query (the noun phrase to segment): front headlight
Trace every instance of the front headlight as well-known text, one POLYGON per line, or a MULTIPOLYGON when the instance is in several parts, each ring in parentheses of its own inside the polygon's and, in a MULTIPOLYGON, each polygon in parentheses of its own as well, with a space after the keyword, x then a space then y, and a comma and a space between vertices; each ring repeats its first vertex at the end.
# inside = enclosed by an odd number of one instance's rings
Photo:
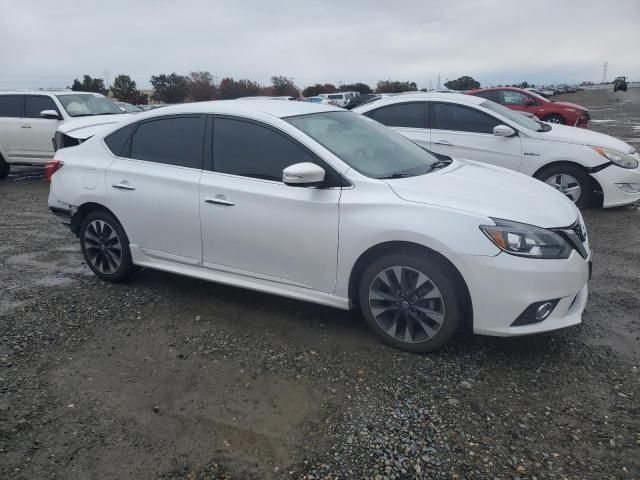
POLYGON ((637 160, 631 157, 630 156, 614 150, 602 147, 592 147, 594 151, 595 151, 609 160, 613 163, 623 168, 630 169, 637 168, 639 164, 637 160))
POLYGON ((570 256, 572 248, 561 236, 550 230, 516 222, 491 218, 497 225, 481 225, 480 228, 493 243, 504 252, 514 255, 532 258, 549 259, 565 259, 570 256))

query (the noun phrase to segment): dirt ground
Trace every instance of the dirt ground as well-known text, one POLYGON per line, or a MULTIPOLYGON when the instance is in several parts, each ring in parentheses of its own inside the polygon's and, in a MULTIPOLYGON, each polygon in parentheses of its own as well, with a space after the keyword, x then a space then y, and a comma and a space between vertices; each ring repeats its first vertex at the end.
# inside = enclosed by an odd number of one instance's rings
MULTIPOLYGON (((382 345, 357 318, 346 312, 144 269, 127 284, 111 285, 97 280, 83 263, 77 239, 54 219, 46 207, 48 188, 37 169, 20 169, 0 186, 0 479, 249 479, 253 478, 620 479, 640 479, 640 206, 584 211, 594 255, 594 276, 583 324, 563 331, 530 337, 505 339, 465 335, 434 355, 422 356, 401 353, 382 345)), ((628 92, 588 91, 563 97, 592 109, 592 129, 612 134, 640 148, 640 88, 628 92)))

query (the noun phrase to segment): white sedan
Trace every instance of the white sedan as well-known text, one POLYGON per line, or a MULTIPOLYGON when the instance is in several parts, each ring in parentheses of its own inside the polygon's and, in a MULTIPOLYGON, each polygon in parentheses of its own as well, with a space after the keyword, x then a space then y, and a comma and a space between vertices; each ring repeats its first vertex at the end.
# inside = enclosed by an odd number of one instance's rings
POLYGON ((388 344, 413 352, 433 351, 447 342, 465 322, 473 325, 475 333, 509 336, 552 330, 579 323, 586 303, 590 264, 589 244, 580 212, 565 196, 528 177, 495 167, 435 156, 380 123, 335 107, 296 102, 255 101, 208 102, 179 105, 143 113, 98 132, 80 145, 59 150, 47 170, 51 185, 48 206, 78 235, 86 263, 97 276, 107 281, 124 281, 138 265, 341 308, 360 310, 373 330, 388 344))
POLYGON ((629 204, 640 200, 640 154, 631 146, 613 137, 584 129, 532 120, 489 100, 471 95, 415 93, 390 97, 357 107, 353 111, 367 116, 395 129, 418 144, 434 152, 495 165, 518 171, 543 181, 560 191, 582 208, 591 202, 593 191, 602 192, 604 208, 629 204))

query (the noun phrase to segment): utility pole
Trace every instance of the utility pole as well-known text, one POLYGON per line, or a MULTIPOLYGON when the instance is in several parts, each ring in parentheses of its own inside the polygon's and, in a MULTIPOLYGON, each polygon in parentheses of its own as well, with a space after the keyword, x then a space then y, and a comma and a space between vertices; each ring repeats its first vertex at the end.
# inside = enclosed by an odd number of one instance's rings
POLYGON ((606 83, 608 66, 608 62, 606 60, 604 63, 602 80, 601 84, 602 83, 606 83))
POLYGON ((103 73, 104 80, 105 86, 108 89, 110 89, 111 85, 110 84, 109 71, 107 70, 106 69, 103 73))
POLYGON ((437 76, 437 90, 440 90, 441 88, 440 83, 441 85, 441 77, 439 73, 437 76))

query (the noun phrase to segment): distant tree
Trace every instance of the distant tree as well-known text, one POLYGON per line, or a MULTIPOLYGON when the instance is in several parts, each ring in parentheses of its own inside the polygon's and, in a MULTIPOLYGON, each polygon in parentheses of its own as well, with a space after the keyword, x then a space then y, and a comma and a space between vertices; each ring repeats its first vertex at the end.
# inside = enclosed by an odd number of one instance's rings
POLYGON ((183 103, 188 93, 188 81, 186 77, 173 73, 169 75, 163 74, 156 76, 152 76, 150 80, 154 90, 152 97, 155 100, 164 103, 183 103))
POLYGON ((346 91, 348 92, 352 91, 356 91, 362 94, 369 94, 374 92, 369 85, 359 82, 357 83, 341 85, 338 90, 342 92, 346 91))
POLYGON ((223 78, 218 87, 218 93, 217 97, 221 99, 232 99, 249 96, 255 96, 259 94, 261 90, 261 86, 255 82, 247 79, 235 80, 232 78, 223 78))
POLYGON ((188 96, 190 101, 205 101, 214 99, 216 94, 216 88, 211 73, 207 71, 201 71, 197 72, 191 72, 187 78, 188 86, 188 96))
POLYGON ((320 83, 314 85, 306 87, 302 92, 302 96, 307 97, 318 96, 316 95, 327 93, 333 93, 338 91, 335 85, 331 84, 318 84, 320 83))
POLYGON ((275 96, 287 96, 298 97, 300 96, 300 92, 298 88, 294 83, 292 79, 284 76, 272 76, 271 78, 273 91, 275 96))
POLYGON ((71 89, 74 91, 79 91, 99 93, 105 95, 109 92, 105 87, 103 79, 97 78, 93 78, 88 75, 84 75, 82 82, 75 78, 71 89))
POLYGON ((462 76, 457 79, 448 81, 443 85, 448 89, 460 91, 468 90, 480 88, 481 84, 470 76, 462 76))
POLYGON ((377 82, 376 93, 399 93, 409 91, 417 91, 417 84, 414 82, 406 82, 387 80, 381 80, 377 82))
POLYGON ((139 91, 136 86, 136 82, 131 79, 129 75, 118 75, 114 80, 113 84, 110 90, 113 97, 118 100, 134 104, 145 104, 149 101, 147 95, 139 91))

